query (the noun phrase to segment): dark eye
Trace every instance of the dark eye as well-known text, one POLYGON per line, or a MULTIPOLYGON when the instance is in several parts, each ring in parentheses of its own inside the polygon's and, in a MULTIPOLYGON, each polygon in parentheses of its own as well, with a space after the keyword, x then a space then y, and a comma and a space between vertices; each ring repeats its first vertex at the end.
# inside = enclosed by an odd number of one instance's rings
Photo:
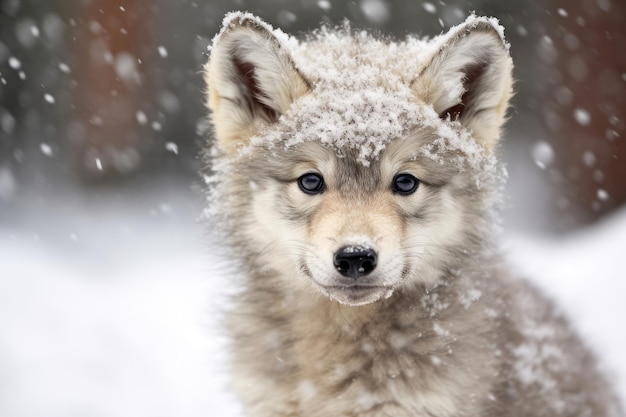
POLYGON ((393 180, 392 188, 393 192, 403 195, 409 195, 415 192, 419 185, 419 181, 415 176, 406 173, 402 173, 395 176, 393 180))
POLYGON ((324 181, 321 175, 314 173, 303 174, 297 181, 300 189, 305 193, 310 194, 317 194, 322 192, 324 188, 324 181))

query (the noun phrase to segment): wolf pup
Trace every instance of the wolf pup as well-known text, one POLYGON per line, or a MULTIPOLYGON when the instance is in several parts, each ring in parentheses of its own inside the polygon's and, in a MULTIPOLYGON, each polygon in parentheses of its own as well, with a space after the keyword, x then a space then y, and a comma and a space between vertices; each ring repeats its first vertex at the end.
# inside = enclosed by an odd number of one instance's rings
POLYGON ((512 89, 512 63, 501 27, 495 19, 472 16, 445 34, 428 41, 412 37, 396 43, 345 27, 320 29, 299 42, 248 13, 231 13, 214 40, 206 73, 208 100, 216 141, 209 158, 212 169, 210 199, 218 205, 217 215, 241 269, 242 279, 227 326, 232 337, 233 383, 251 417, 382 417, 467 417, 619 416, 622 412, 592 357, 554 307, 531 287, 508 274, 491 243, 498 197, 505 173, 494 157, 512 89))

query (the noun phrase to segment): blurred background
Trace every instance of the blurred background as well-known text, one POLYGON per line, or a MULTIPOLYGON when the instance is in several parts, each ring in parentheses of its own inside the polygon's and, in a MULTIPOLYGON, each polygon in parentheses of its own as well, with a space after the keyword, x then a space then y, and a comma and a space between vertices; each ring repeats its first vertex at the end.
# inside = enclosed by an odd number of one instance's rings
POLYGON ((510 217, 512 224, 552 232, 563 232, 592 222, 616 209, 626 201, 626 151, 623 116, 626 108, 626 69, 624 3, 613 0, 497 1, 409 1, 363 0, 342 2, 325 0, 205 1, 31 0, 1 0, 0 5, 0 202, 21 212, 25 194, 57 194, 59 185, 86 194, 155 181, 156 177, 176 177, 188 181, 196 180, 198 150, 208 135, 202 92, 201 68, 207 59, 207 48, 227 11, 238 9, 248 10, 294 35, 319 26, 320 22, 340 23, 347 17, 354 25, 401 37, 413 32, 431 37, 462 21, 471 11, 498 17, 505 27, 515 63, 516 91, 504 152, 510 165, 513 184, 528 176, 522 198, 513 191, 510 217))
POLYGON ((626 311, 617 295, 625 288, 622 258, 626 247, 626 2, 615 0, 470 0, 423 1, 419 0, 230 0, 0 0, 0 415, 182 415, 210 415, 201 411, 229 409, 221 415, 236 415, 235 401, 222 401, 223 381, 215 375, 219 332, 213 329, 215 314, 209 313, 217 284, 225 274, 200 218, 203 204, 198 153, 210 135, 203 100, 202 68, 207 59, 207 49, 226 12, 246 9, 294 36, 325 23, 337 24, 348 18, 356 26, 401 38, 410 33, 433 36, 464 20, 471 12, 498 17, 504 26, 515 64, 516 92, 502 150, 510 175, 504 227, 513 262, 519 262, 559 299, 584 333, 594 337, 594 345, 617 375, 626 375, 626 364, 618 353, 626 348, 626 337, 618 322, 626 311))

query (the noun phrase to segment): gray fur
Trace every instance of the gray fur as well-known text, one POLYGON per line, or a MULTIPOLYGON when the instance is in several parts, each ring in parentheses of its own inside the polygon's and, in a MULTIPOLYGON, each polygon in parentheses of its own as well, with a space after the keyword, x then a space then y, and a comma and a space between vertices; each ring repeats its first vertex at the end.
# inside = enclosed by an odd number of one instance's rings
MULTIPOLYGON (((598 371, 593 356, 550 302, 527 283, 509 273, 493 246, 494 207, 502 180, 501 171, 491 158, 510 92, 507 87, 499 91, 480 92, 488 96, 494 114, 481 113, 481 118, 493 118, 483 142, 485 158, 477 163, 466 162, 464 150, 443 146, 436 129, 421 122, 407 128, 407 134, 392 139, 380 154, 364 165, 359 149, 322 144, 313 139, 290 145, 288 131, 283 143, 260 142, 240 153, 232 149, 249 145, 252 137, 262 137, 268 129, 284 129, 280 118, 274 126, 255 121, 249 129, 218 134, 214 168, 218 173, 217 195, 229 246, 241 265, 242 286, 226 325, 231 335, 233 381, 250 417, 476 417, 616 417, 622 415, 608 383, 598 371), (335 287, 342 279, 332 266, 332 253, 345 244, 360 244, 360 238, 380 253, 379 267, 362 282, 387 289, 370 298, 360 298, 335 287), (400 197, 391 190, 392 177, 399 172, 413 172, 422 182, 414 195, 400 197), (323 193, 308 196, 298 189, 296 179, 305 172, 320 172, 327 184, 323 193)), ((220 115, 212 120, 218 125, 227 115, 214 97, 211 109, 220 115)), ((445 127, 463 132, 467 124, 443 120, 445 127)), ((218 79, 219 66, 209 66, 208 78, 218 79)), ((484 21, 476 29, 481 32, 492 30, 484 21)), ((493 50, 502 54, 503 47, 494 42, 493 50)), ((507 63, 508 52, 497 60, 507 63)), ((446 65, 446 57, 432 60, 446 65)), ((238 30, 231 19, 229 31, 238 30)), ((498 74, 499 82, 511 76, 498 74)), ((260 86, 270 92, 273 86, 260 86)))

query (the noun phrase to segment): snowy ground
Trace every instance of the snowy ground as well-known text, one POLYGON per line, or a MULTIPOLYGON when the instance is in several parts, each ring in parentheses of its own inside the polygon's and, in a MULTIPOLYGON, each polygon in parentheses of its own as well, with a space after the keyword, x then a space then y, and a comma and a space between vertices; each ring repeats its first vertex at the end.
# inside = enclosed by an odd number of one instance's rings
MULTIPOLYGON (((50 200, 43 196, 24 197, 28 204, 4 212, 0 220, 0 415, 13 417, 96 416, 110 417, 137 416, 241 416, 237 401, 225 390, 224 341, 216 325, 219 306, 228 283, 228 269, 207 240, 202 225, 198 223, 201 197, 181 184, 119 195, 115 192, 88 197, 70 193, 67 197, 50 200)), ((621 322, 626 313, 623 257, 626 240, 626 209, 604 223, 565 238, 548 239, 513 233, 505 234, 505 244, 514 263, 557 299, 602 358, 604 365, 615 376, 622 398, 626 398, 626 333, 621 322)))

